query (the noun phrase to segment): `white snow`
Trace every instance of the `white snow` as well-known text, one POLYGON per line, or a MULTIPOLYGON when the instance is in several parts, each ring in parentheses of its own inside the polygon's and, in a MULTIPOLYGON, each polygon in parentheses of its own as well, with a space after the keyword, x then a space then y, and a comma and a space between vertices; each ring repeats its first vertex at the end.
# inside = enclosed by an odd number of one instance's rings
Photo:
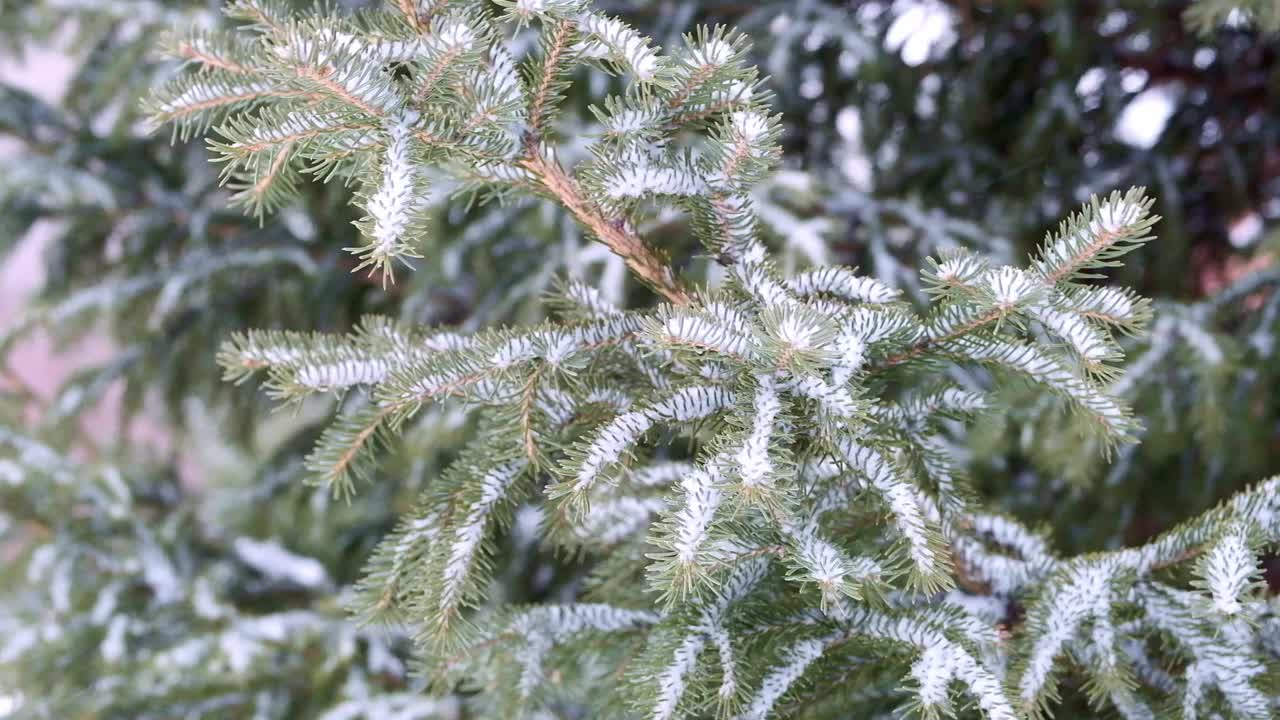
POLYGON ((269 578, 291 582, 306 588, 319 588, 328 585, 330 581, 325 567, 316 559, 296 554, 288 550, 276 541, 262 541, 247 537, 240 537, 235 540, 233 547, 238 559, 269 578))
POLYGON ((1244 248, 1253 244, 1263 231, 1263 220, 1257 212, 1250 212, 1233 221, 1228 229, 1228 237, 1231 245, 1237 248, 1244 248))
POLYGON ((100 651, 104 660, 108 662, 115 662, 122 659, 127 649, 126 636, 130 619, 123 615, 112 618, 100 647, 100 651))
POLYGON ((1131 99, 1121 112, 1114 130, 1115 137, 1121 142, 1137 148, 1148 149, 1154 146, 1159 140, 1176 109, 1182 93, 1180 86, 1173 84, 1163 84, 1148 88, 1131 99))
POLYGON ((956 18, 954 12, 936 0, 899 0, 893 5, 896 16, 885 37, 885 47, 890 51, 899 53, 904 63, 911 66, 921 65, 936 53, 945 52, 958 38, 955 30, 956 18))

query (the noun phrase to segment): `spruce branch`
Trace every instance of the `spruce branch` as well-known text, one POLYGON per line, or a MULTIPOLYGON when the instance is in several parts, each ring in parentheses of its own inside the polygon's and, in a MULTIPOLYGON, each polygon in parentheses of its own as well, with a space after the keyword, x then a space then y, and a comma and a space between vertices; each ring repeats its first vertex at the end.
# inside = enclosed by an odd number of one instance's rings
MULTIPOLYGON (((338 417, 320 437, 307 466, 342 496, 360 479, 381 492, 402 458, 428 479, 411 516, 381 543, 357 591, 356 613, 379 623, 411 619, 417 653, 447 687, 484 688, 464 703, 497 718, 552 708, 588 715, 761 718, 826 709, 800 701, 847 691, 929 717, 955 712, 961 699, 982 716, 1004 720, 1041 714, 1056 703, 1056 684, 1069 675, 1097 704, 1139 714, 1157 697, 1176 698, 1184 708, 1252 717, 1263 707, 1262 620, 1270 611, 1256 589, 1257 552, 1277 536, 1274 482, 1139 548, 1069 557, 1011 517, 990 511, 967 479, 985 412, 1021 421, 1023 399, 1067 427, 1053 441, 1102 455, 1143 432, 1130 407, 1108 388, 1126 349, 1155 312, 1136 292, 1081 283, 1150 239, 1150 203, 1140 189, 1091 200, 1021 266, 963 252, 945 253, 925 273, 919 307, 888 283, 820 264, 789 273, 765 242, 775 201, 759 187, 781 160, 780 127, 739 32, 701 28, 667 50, 583 0, 500 0, 498 13, 462 1, 394 3, 357 21, 330 11, 294 16, 271 10, 244 73, 196 69, 195 79, 227 77, 305 96, 267 99, 222 124, 219 152, 264 205, 291 198, 293 172, 357 179, 366 244, 346 248, 388 278, 391 259, 418 255, 434 271, 508 248, 483 246, 483 231, 423 244, 436 193, 459 181, 482 197, 540 196, 599 242, 559 288, 549 321, 492 330, 522 290, 485 295, 486 308, 458 335, 371 320, 350 336, 252 333, 237 337, 221 354, 229 378, 262 372, 269 392, 287 401, 329 391, 340 396, 338 417), (657 213, 673 213, 722 268, 699 287, 693 270, 679 279, 667 256, 638 231, 657 213), (606 88, 581 127, 569 116, 574 78, 603 69, 630 77, 606 88), (663 297, 658 307, 627 308, 621 279, 629 273, 663 297), (461 450, 422 449, 444 416, 466 437, 461 450), (1204 641, 1214 622, 1226 628, 1226 656, 1204 641), (513 578, 532 578, 530 587, 506 593, 513 578), (555 604, 515 605, 528 596, 555 599, 555 604), (556 143, 567 132, 588 136, 584 143, 556 143)), ((1185 316, 1161 319, 1160 336, 1184 337, 1205 365, 1220 364, 1228 351, 1185 316)), ((524 235, 528 217, 468 206, 466 213, 496 213, 506 234, 524 235)), ((465 213, 451 209, 437 225, 452 227, 465 213)))
POLYGON ((670 266, 654 249, 649 247, 622 219, 609 219, 584 196, 576 181, 552 158, 539 148, 530 146, 521 163, 553 197, 572 214, 579 223, 622 259, 638 278, 672 303, 679 306, 689 304, 691 297, 676 279, 670 266))
POLYGON ((537 141, 546 131, 547 116, 550 111, 550 106, 556 101, 557 91, 561 76, 568 71, 567 57, 576 28, 576 24, 568 20, 558 20, 548 30, 544 57, 533 77, 536 81, 531 89, 528 113, 527 112, 529 132, 537 141))
POLYGON ((167 50, 176 57, 197 65, 204 69, 219 70, 228 73, 241 75, 253 73, 254 69, 248 62, 247 57, 249 50, 238 43, 234 37, 217 35, 210 33, 193 33, 186 36, 178 36, 169 42, 167 50))
POLYGON ((285 24, 290 14, 283 4, 277 0, 233 0, 227 7, 225 11, 228 17, 244 21, 265 32, 278 35, 283 32, 285 24))

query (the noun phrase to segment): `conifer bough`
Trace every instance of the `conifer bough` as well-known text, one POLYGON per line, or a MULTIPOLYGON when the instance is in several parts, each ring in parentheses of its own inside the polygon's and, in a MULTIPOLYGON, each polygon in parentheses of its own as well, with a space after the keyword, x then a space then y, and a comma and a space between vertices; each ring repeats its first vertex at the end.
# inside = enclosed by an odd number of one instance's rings
POLYGON ((729 29, 700 29, 666 51, 584 0, 400 1, 364 15, 290 15, 266 0, 237 0, 228 12, 247 23, 240 34, 192 36, 173 45, 195 68, 152 99, 156 119, 190 132, 217 125, 213 147, 242 203, 261 211, 286 202, 307 174, 356 182, 365 242, 350 249, 389 279, 393 260, 432 256, 423 217, 432 188, 453 184, 495 198, 532 194, 560 206, 662 298, 656 308, 617 308, 581 279, 566 282, 554 322, 458 335, 371 318, 351 337, 255 331, 230 340, 220 358, 233 379, 264 372, 273 391, 289 400, 324 392, 357 393, 311 454, 310 466, 336 491, 350 496, 427 404, 462 401, 477 416, 472 442, 373 555, 352 607, 365 621, 393 623, 414 633, 421 665, 477 716, 698 717, 848 717, 899 708, 927 717, 975 714, 1000 720, 1049 715, 1065 686, 1125 718, 1274 717, 1280 607, 1259 588, 1259 552, 1280 538, 1280 480, 1267 481, 1138 548, 1060 558, 1044 538, 972 497, 957 454, 966 421, 998 404, 1004 385, 1027 382, 1073 407, 1105 448, 1132 441, 1139 423, 1107 387, 1124 352, 1115 335, 1138 331, 1151 315, 1144 299, 1087 282, 1151 239, 1150 202, 1140 188, 1092 200, 1050 235, 1028 267, 998 266, 965 251, 938 258, 924 274, 930 305, 914 308, 887 286, 839 266, 782 276, 759 231, 751 190, 779 161, 778 126, 755 70, 744 63, 746 39, 729 29), (565 550, 577 569, 546 603, 518 607, 501 602, 498 573, 518 547, 565 550), (659 207, 684 214, 699 242, 726 268, 721 281, 697 283, 637 230, 659 207), (592 107, 599 126, 585 154, 575 154, 557 121, 568 84, 600 71, 621 75, 617 91, 592 107))

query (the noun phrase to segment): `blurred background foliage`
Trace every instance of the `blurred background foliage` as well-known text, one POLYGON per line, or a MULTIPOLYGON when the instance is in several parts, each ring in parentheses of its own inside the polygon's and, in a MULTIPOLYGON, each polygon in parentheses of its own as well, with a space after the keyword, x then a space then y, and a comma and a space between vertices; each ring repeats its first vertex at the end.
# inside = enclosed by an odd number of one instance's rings
MULTIPOLYGON (((310 186, 302 201, 259 220, 232 209, 202 141, 180 142, 144 123, 139 100, 175 67, 157 53, 171 27, 221 24, 220 3, 147 0, 0 0, 0 51, 12 65, 33 47, 52 47, 72 58, 74 72, 55 102, 31 93, 33 78, 0 86, 0 254, 36 243, 44 283, 28 306, 0 321, 0 551, 6 562, 0 627, 77 628, 39 640, 40 663, 0 631, 0 677, 26 689, 26 712, 48 691, 47 717, 135 717, 138 706, 67 694, 84 682, 57 676, 96 651, 95 682, 117 682, 188 638, 230 632, 236 618, 298 609, 321 628, 344 617, 336 589, 352 582, 370 548, 454 452, 470 421, 464 411, 429 412, 350 506, 304 485, 302 459, 327 417, 354 396, 276 413, 263 393, 221 382, 214 357, 230 332, 256 326, 346 332, 365 312, 466 329, 541 318, 541 300, 561 277, 589 277, 612 300, 650 304, 654 299, 563 214, 542 204, 486 202, 441 191, 426 259, 384 291, 378 279, 352 273, 350 190, 338 184, 310 186), (174 563, 183 600, 163 621, 152 613, 162 588, 146 561, 83 574, 84 590, 50 603, 54 570, 77 565, 95 545, 174 563), (106 337, 112 350, 43 393, 29 381, 43 369, 14 366, 15 350, 42 332, 69 349, 85 337, 106 337), (117 663, 100 650, 112 629, 93 619, 94 590, 115 583, 133 589, 134 636, 153 653, 117 663), (324 584, 261 576, 238 537, 273 543, 323 567, 324 584), (116 477, 143 506, 112 510, 98 490, 105 477, 116 477), (86 412, 105 400, 116 420, 90 434, 86 412), (225 614, 200 615, 197 589, 208 586, 225 614), (130 441, 137 421, 160 429, 164 443, 130 441), (132 519, 86 533, 121 512, 132 519), (65 474, 44 483, 53 457, 65 474)), ((987 497, 1025 520, 1054 526, 1062 549, 1075 552, 1135 542, 1280 469, 1276 347, 1280 318, 1280 71, 1270 3, 1146 0, 901 0, 883 1, 605 0, 599 3, 667 45, 697 24, 731 24, 748 35, 784 123, 785 166, 757 193, 767 234, 789 270, 823 262, 855 265, 918 297, 921 259, 960 246, 1021 260, 1066 211, 1094 193, 1145 184, 1157 201, 1159 239, 1149 252, 1135 254, 1114 278, 1157 300, 1151 337, 1132 338, 1129 366, 1115 381, 1147 425, 1141 442, 1107 459, 1071 440, 1074 418, 1062 407, 1011 395, 1009 407, 965 438, 973 478, 987 497)), ((277 718, 412 686, 391 642, 350 630, 352 647, 328 674, 211 689, 160 688, 160 718, 198 710, 195 697, 277 718)), ((692 277, 716 275, 715 259, 701 256, 676 215, 643 229, 692 277)), ((618 81, 595 76, 576 85, 565 135, 592 133, 590 108, 618 81)), ((320 640, 301 631, 275 657, 306 657, 320 640)), ((508 577, 509 593, 533 597, 546 589, 528 577, 508 577)))

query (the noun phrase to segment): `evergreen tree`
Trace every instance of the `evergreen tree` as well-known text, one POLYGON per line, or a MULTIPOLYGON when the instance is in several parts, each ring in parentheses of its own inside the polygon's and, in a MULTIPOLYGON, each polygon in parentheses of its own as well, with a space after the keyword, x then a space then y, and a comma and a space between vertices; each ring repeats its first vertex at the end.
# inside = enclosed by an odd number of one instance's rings
MULTIPOLYGON (((0 662, 11 664, 24 713, 116 717, 860 717, 894 712, 1009 718, 1085 712, 1126 717, 1272 717, 1277 707, 1280 606, 1261 580, 1260 555, 1280 538, 1280 484, 1264 480, 1225 499, 1243 471, 1271 467, 1265 446, 1251 458, 1202 458, 1219 473, 1204 502, 1169 506, 1184 522, 1126 548, 1094 553, 1132 526, 1126 518, 1080 527, 1080 498, 1132 512, 1140 489, 1179 437, 1227 437, 1246 415, 1264 419, 1250 441, 1275 432, 1269 392, 1276 273, 1258 271, 1205 300, 1151 303, 1132 290, 1095 281, 1151 239, 1158 222, 1142 189, 1093 196, 1019 263, 1017 246, 977 229, 1012 208, 999 235, 1019 237, 1041 222, 1053 185, 963 214, 965 200, 929 192, 966 186, 948 159, 911 199, 892 186, 858 187, 822 133, 821 103, 799 115, 758 76, 752 58, 797 58, 816 31, 881 57, 901 7, 855 12, 800 2, 805 34, 716 1, 689 5, 688 17, 739 19, 742 30, 701 27, 661 48, 637 28, 583 0, 399 1, 358 11, 293 11, 283 2, 236 0, 228 17, 164 42, 188 67, 147 100, 151 120, 189 137, 207 130, 226 185, 253 219, 211 234, 203 220, 142 233, 111 207, 35 193, 30 179, 6 185, 29 217, 68 214, 91 223, 57 243, 98 243, 75 263, 90 276, 113 237, 137 238, 114 282, 68 282, 29 323, 62 326, 83 310, 106 309, 143 358, 180 359, 161 320, 138 326, 136 307, 192 328, 192 355, 234 327, 270 326, 236 333, 217 356, 229 380, 265 376, 267 392, 298 411, 282 418, 172 370, 114 371, 140 394, 159 378, 171 383, 169 416, 208 475, 200 493, 119 451, 78 461, 79 441, 33 398, 18 397, 4 433, 5 519, 24 573, 9 579, 0 662), (915 223, 925 241, 905 251, 872 222, 870 276, 840 264, 839 224, 868 216, 915 223), (1069 510, 1028 509, 1058 476, 1077 479, 1069 510), (267 232, 303 272, 288 282, 260 256, 267 232), (357 239, 345 230, 344 187, 353 189, 357 239), (1063 544, 1010 511, 1072 536, 1063 544), (1192 389, 1170 405, 1168 377, 1192 389)), ((201 172, 190 156, 122 130, 122 164, 147 147, 179 182, 201 172)), ((83 119, 78 142, 41 140, 45 120, 28 123, 27 148, 106 154, 83 119)), ((54 166, 90 184, 101 159, 62 156, 54 166)), ((1201 28, 1239 22, 1206 3, 1186 16, 1201 28)), ((182 202, 221 203, 225 198, 208 182, 182 202)), ((673 21, 633 8, 652 35, 673 21)), ((134 213, 156 213, 153 198, 139 198, 134 213)), ((892 141, 909 148, 912 121, 892 141)))

